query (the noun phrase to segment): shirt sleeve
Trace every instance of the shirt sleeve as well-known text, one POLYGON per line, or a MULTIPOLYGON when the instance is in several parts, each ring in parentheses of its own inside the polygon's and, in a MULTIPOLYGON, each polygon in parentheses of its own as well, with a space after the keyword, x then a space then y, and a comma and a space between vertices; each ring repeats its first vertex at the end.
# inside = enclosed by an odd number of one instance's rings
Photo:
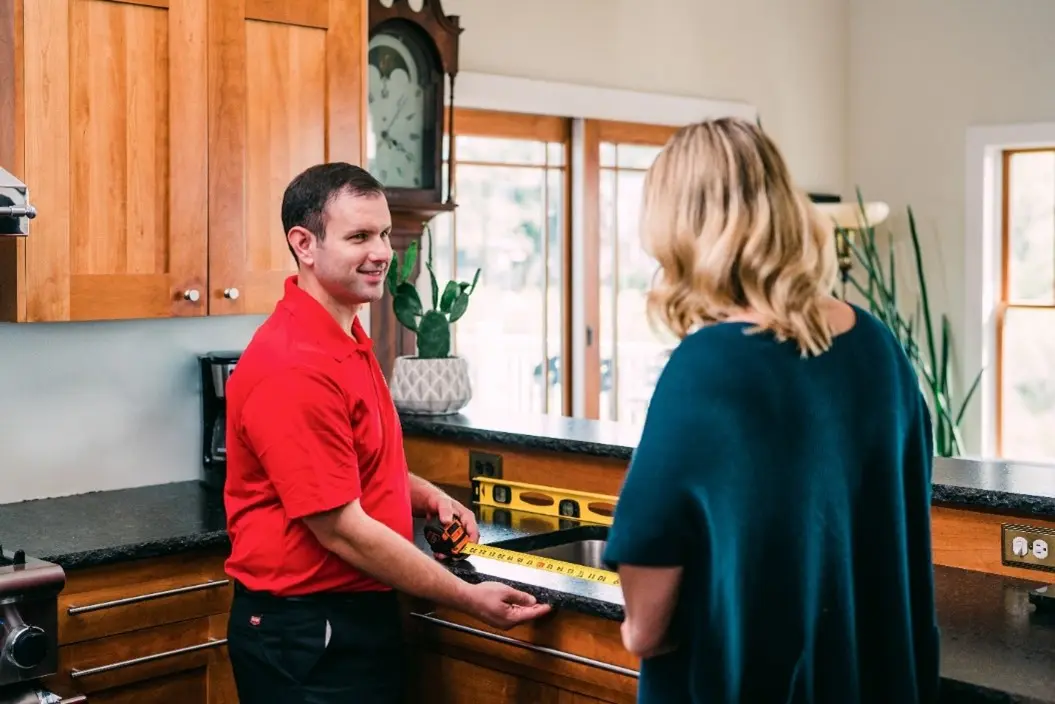
POLYGON ((685 470, 698 462, 698 455, 694 458, 691 427, 699 427, 690 416, 685 401, 688 384, 693 380, 676 351, 661 374, 650 402, 639 443, 634 452, 618 499, 604 554, 604 562, 613 570, 620 564, 656 567, 680 566, 685 564, 695 526, 689 489, 684 477, 685 470))
POLYGON ((242 410, 240 430, 248 446, 252 448, 272 483, 288 516, 298 518, 334 509, 358 499, 361 494, 360 478, 347 395, 334 380, 317 371, 296 369, 282 372, 260 382, 250 393, 242 410))

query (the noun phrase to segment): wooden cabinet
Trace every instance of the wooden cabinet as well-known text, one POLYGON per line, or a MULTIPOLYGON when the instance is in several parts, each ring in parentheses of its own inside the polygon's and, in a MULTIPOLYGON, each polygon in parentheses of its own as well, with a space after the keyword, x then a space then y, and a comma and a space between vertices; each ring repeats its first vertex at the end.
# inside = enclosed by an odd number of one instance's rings
POLYGON ((359 164, 365 151, 366 0, 0 0, 0 121, 13 125, 0 131, 0 164, 25 181, 38 214, 26 239, 0 242, 0 320, 51 321, 145 318, 270 312, 295 264, 282 236, 280 206, 283 189, 295 174, 314 163, 341 160, 359 164))
POLYGON ((638 661, 622 647, 618 623, 573 612, 557 612, 543 619, 505 631, 498 631, 455 611, 441 608, 431 609, 426 602, 415 600, 407 605, 407 624, 411 643, 415 683, 407 702, 427 701, 441 703, 473 702, 479 704, 592 704, 596 702, 631 704, 636 701, 638 661))
POLYGON ((63 695, 86 694, 90 704, 149 701, 153 704, 237 704, 238 700, 226 648, 226 631, 232 588, 223 571, 224 554, 216 552, 146 560, 67 573, 67 585, 59 599, 59 671, 46 685, 63 695))

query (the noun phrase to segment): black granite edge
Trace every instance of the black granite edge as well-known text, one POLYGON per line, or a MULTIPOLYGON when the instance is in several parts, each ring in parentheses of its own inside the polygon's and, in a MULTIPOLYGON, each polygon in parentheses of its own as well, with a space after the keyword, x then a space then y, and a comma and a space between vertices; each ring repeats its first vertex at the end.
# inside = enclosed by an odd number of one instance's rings
POLYGON ((512 414, 497 411, 490 414, 462 413, 444 416, 431 416, 400 414, 403 434, 408 437, 429 437, 506 445, 523 449, 562 452, 592 456, 629 460, 638 439, 640 430, 636 427, 602 421, 594 421, 556 416, 512 414))
POLYGON ((1006 512, 1029 517, 1048 518, 1055 517, 1055 465, 964 457, 947 458, 935 457, 932 490, 934 502, 946 505, 975 507, 1006 512))
POLYGON ((173 556, 183 553, 219 547, 228 547, 230 542, 226 531, 220 530, 174 537, 170 539, 135 542, 81 551, 53 554, 39 554, 34 557, 57 564, 65 570, 78 570, 93 567, 97 567, 142 559, 173 556))
POLYGON ((972 508, 985 509, 997 512, 1004 512, 1018 516, 1045 519, 1055 518, 1055 499, 1024 494, 1018 494, 935 483, 932 487, 932 504, 957 508, 972 508))
POLYGON ((478 570, 473 567, 456 563, 447 567, 450 571, 464 581, 475 584, 487 581, 499 582, 534 596, 538 602, 552 605, 556 609, 573 611, 589 616, 620 622, 624 619, 624 609, 622 605, 578 593, 573 590, 564 591, 540 585, 533 580, 527 581, 485 571, 478 570))

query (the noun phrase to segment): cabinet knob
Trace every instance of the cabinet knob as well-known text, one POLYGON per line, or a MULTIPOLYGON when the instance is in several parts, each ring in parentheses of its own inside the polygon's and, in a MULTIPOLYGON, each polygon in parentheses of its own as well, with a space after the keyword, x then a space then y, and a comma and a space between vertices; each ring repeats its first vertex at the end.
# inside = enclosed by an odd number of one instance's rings
POLYGON ((185 291, 183 295, 184 299, 191 302, 197 302, 200 298, 200 294, 198 290, 194 289, 190 289, 185 291))
POLYGON ((225 298, 232 300, 236 300, 240 294, 237 288, 232 287, 225 289, 223 294, 225 298))

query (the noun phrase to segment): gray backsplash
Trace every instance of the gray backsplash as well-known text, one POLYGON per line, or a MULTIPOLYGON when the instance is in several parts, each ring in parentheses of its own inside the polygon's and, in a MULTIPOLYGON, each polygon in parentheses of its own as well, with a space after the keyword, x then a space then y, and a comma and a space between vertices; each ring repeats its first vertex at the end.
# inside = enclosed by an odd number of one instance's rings
POLYGON ((195 479, 200 473, 200 388, 196 358, 198 352, 244 348, 264 316, 219 316, 210 318, 43 324, 0 324, 0 503, 195 479))

